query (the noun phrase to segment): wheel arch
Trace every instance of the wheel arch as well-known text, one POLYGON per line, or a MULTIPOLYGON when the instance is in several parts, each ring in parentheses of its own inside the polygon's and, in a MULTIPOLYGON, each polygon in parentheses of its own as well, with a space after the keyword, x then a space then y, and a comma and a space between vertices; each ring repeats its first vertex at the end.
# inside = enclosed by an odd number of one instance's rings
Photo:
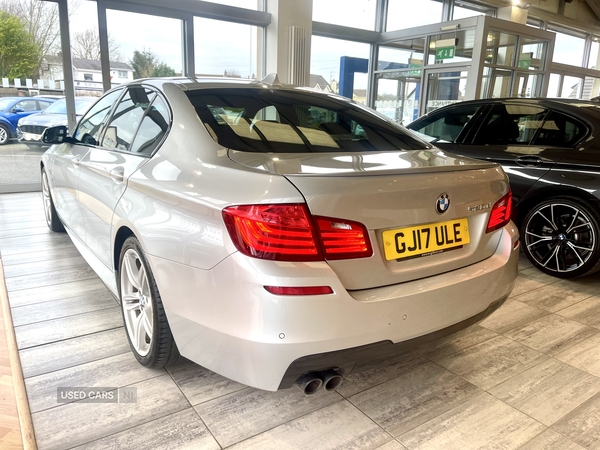
POLYGON ((121 226, 115 235, 113 254, 113 269, 116 273, 119 269, 120 255, 122 247, 125 242, 129 237, 134 236, 135 238, 135 233, 129 227, 124 225, 125 226, 121 226))
POLYGON ((591 204, 600 215, 600 199, 599 199, 587 191, 573 186, 557 185, 552 185, 541 189, 537 189, 528 196, 527 196, 520 201, 516 208, 516 213, 513 217, 518 227, 520 228, 525 217, 532 207, 545 200, 558 197, 570 197, 583 200, 591 204))

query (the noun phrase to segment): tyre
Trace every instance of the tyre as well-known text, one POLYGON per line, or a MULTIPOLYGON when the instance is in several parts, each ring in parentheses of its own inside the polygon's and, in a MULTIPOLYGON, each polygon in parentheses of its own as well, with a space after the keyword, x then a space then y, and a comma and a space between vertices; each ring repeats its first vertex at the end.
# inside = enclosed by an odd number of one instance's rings
POLYGON ((138 240, 134 237, 129 237, 124 243, 120 253, 119 274, 119 294, 124 323, 128 340, 135 357, 143 366, 153 368, 161 368, 178 359, 179 353, 172 335, 166 316, 157 286, 144 253, 138 240))
POLYGON ((61 232, 65 231, 64 227, 57 214, 51 195, 49 187, 48 180, 45 168, 42 168, 41 174, 42 190, 42 194, 44 210, 46 221, 48 226, 52 231, 57 232, 61 232))
POLYGON ((596 208, 587 201, 571 197, 559 197, 538 203, 528 212, 521 226, 521 238, 523 242, 523 250, 532 264, 547 274, 563 278, 570 278, 592 273, 600 269, 599 259, 600 255, 600 216, 596 208))
POLYGON ((10 133, 9 129, 5 126, 4 125, 0 125, 0 145, 4 145, 8 143, 10 138, 10 133))

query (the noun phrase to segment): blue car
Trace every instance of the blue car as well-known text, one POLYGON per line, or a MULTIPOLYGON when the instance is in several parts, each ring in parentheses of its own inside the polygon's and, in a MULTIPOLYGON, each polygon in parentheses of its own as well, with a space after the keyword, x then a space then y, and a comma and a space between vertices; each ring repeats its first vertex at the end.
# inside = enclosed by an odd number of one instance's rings
POLYGON ((17 138, 17 126, 18 120, 31 114, 39 112, 54 102, 54 99, 42 98, 20 97, 6 97, 0 99, 0 145, 4 145, 8 143, 11 138, 17 138))

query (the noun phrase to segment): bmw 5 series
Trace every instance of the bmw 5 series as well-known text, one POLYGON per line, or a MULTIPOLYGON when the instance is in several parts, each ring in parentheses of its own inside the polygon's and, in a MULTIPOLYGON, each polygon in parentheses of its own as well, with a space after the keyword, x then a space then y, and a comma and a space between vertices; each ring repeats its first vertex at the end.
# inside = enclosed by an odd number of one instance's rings
POLYGON ((297 383, 308 395, 322 387, 335 390, 345 376, 375 358, 381 358, 466 328, 491 314, 509 295, 516 279, 519 244, 518 232, 511 220, 511 193, 506 174, 499 165, 444 153, 372 110, 340 96, 280 85, 274 77, 262 82, 188 78, 139 80, 107 92, 82 118, 71 136, 65 127, 48 128, 44 141, 54 144, 43 156, 41 166, 43 199, 48 226, 54 231, 64 230, 122 307, 125 329, 133 354, 143 366, 159 368, 182 356, 231 379, 265 390, 287 389, 297 383))

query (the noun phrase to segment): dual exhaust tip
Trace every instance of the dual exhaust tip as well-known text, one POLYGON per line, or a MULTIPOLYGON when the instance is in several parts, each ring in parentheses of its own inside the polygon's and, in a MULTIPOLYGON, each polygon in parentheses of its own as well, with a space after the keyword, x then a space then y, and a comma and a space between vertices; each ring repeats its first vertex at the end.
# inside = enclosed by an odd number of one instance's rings
POLYGON ((296 381, 296 385, 307 395, 311 395, 317 392, 322 387, 327 391, 331 391, 341 386, 343 379, 340 373, 334 370, 324 370, 326 371, 310 372, 303 375, 296 381))

